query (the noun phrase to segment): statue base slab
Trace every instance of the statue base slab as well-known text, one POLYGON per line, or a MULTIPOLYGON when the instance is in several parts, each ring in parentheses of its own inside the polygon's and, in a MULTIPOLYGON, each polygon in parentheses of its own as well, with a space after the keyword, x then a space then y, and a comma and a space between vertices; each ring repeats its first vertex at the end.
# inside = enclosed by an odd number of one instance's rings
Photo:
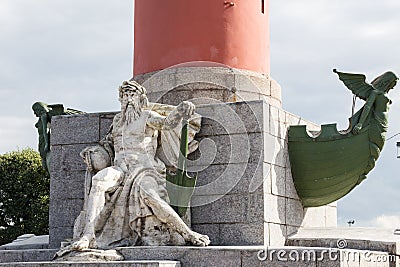
MULTIPOLYGON (((43 257, 50 251, 55 252, 58 250, 47 250, 45 254, 40 250, 35 250, 27 252, 32 255, 37 254, 33 261, 26 257, 21 261, 6 255, 6 253, 17 255, 17 251, 0 251, 0 266, 6 266, 10 267, 19 266, 25 266, 29 267, 38 266, 74 266, 109 266, 122 267, 131 266, 135 267, 142 266, 188 266, 192 267, 213 266, 240 266, 244 267, 265 266, 285 266, 290 267, 307 266, 311 266, 315 267, 320 266, 339 267, 344 266, 396 266, 396 258, 389 257, 390 253, 386 251, 380 251, 315 247, 277 247, 255 246, 212 246, 203 248, 195 247, 133 247, 119 248, 118 250, 124 257, 126 261, 110 262, 50 262, 49 256, 43 257), (39 253, 42 257, 36 257, 39 253), (388 260, 393 258, 393 262, 388 260)), ((20 255, 24 252, 19 251, 20 255)))
POLYGON ((81 251, 71 251, 64 247, 64 252, 62 248, 58 253, 57 251, 57 257, 53 260, 56 262, 101 262, 108 261, 106 262, 116 261, 120 261, 125 260, 123 256, 115 250, 104 250, 92 249, 88 249, 81 251))

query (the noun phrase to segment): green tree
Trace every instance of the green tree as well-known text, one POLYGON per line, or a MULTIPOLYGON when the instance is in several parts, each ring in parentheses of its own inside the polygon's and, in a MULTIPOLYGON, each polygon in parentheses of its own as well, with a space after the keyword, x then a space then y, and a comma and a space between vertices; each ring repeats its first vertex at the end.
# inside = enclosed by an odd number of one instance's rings
POLYGON ((50 179, 46 171, 42 167, 40 154, 29 147, 20 151, 13 151, 0 156, 0 245, 8 243, 15 239, 20 235, 28 233, 32 233, 37 235, 48 234, 49 189, 50 179))

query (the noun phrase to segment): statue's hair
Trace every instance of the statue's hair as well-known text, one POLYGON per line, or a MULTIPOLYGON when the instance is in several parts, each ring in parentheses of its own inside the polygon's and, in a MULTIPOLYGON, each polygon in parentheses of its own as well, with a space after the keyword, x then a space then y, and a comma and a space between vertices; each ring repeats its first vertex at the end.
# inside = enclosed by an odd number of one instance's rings
POLYGON ((140 104, 143 108, 144 107, 148 105, 148 99, 146 95, 147 91, 144 87, 135 81, 133 80, 129 80, 131 81, 124 81, 122 84, 119 88, 119 97, 121 101, 124 92, 127 91, 136 91, 140 93, 140 104))
POLYGON ((44 112, 45 113, 49 111, 49 109, 48 105, 42 102, 35 102, 32 106, 32 110, 36 111, 36 112, 40 113, 44 112))
POLYGON ((389 71, 387 72, 386 72, 380 76, 374 79, 371 83, 376 89, 380 89, 382 91, 386 91, 390 85, 392 85, 396 80, 397 82, 398 78, 393 72, 389 71))

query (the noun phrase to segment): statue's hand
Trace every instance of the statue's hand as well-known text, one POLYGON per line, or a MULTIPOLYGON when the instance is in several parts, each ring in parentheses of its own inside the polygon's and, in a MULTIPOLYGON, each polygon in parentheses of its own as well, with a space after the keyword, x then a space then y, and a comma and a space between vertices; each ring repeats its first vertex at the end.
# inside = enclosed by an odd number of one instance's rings
POLYGON ((182 114, 183 117, 187 117, 188 118, 194 114, 195 109, 195 105, 191 102, 187 101, 184 101, 180 103, 177 108, 180 114, 182 114))
POLYGON ((353 133, 356 134, 357 134, 361 131, 362 127, 362 123, 358 123, 358 125, 357 123, 353 129, 353 133))

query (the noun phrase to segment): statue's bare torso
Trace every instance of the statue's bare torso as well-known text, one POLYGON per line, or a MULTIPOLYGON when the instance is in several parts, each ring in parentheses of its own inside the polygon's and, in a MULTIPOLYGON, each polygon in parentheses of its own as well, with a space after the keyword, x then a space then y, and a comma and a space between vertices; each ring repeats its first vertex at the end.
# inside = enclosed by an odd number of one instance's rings
POLYGON ((145 111, 144 110, 138 119, 127 125, 121 122, 120 114, 115 117, 113 124, 112 138, 113 136, 115 155, 114 166, 121 168, 125 172, 130 170, 128 169, 139 165, 149 167, 160 167, 158 166, 154 166, 157 146, 157 141, 159 129, 156 128, 156 125, 152 125, 150 122, 163 119, 153 114, 155 112, 145 111))

